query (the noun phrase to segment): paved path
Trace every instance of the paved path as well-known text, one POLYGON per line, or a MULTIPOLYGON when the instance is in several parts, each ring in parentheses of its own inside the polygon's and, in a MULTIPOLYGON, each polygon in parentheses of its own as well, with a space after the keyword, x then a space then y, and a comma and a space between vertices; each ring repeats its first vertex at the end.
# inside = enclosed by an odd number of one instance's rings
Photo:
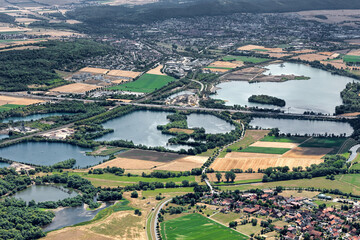
POLYGON ((154 240, 159 240, 159 239, 158 235, 161 233, 159 233, 157 228, 156 227, 158 223, 158 215, 160 211, 166 204, 172 200, 172 198, 165 200, 156 206, 156 207, 153 213, 154 214, 150 220, 151 221, 150 223, 151 239, 154 240))

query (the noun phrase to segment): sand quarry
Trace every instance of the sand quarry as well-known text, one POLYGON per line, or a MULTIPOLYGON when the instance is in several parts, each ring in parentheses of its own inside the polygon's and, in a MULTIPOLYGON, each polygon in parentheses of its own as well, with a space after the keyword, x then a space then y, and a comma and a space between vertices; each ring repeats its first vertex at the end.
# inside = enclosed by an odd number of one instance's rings
POLYGON ((179 171, 189 171, 194 168, 198 168, 202 166, 206 161, 208 157, 196 156, 191 156, 183 155, 172 153, 165 153, 152 151, 140 150, 130 150, 123 153, 121 153, 114 159, 101 164, 93 168, 95 168, 118 167, 131 170, 156 170, 179 171))
POLYGON ((223 158, 217 158, 210 167, 217 171, 228 171, 232 169, 239 169, 246 170, 250 168, 256 171, 258 169, 265 169, 269 167, 285 166, 289 166, 290 170, 294 167, 302 166, 304 168, 312 165, 313 164, 320 164, 325 160, 321 159, 328 153, 332 151, 332 148, 324 148, 302 147, 298 147, 299 144, 295 143, 271 142, 266 142, 258 141, 249 146, 256 147, 281 148, 287 148, 292 149, 281 155, 279 154, 249 153, 247 152, 233 152, 229 153, 223 158))

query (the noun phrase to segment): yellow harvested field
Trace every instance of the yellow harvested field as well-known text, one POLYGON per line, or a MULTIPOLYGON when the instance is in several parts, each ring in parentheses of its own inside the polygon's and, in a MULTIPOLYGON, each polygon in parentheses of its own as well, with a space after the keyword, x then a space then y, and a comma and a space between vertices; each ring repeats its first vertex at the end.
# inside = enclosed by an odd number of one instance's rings
POLYGON ((131 81, 130 79, 118 79, 116 80, 110 81, 115 84, 119 84, 131 81))
POLYGON ((107 74, 107 75, 112 76, 119 77, 134 78, 138 77, 141 73, 142 72, 136 72, 120 70, 110 70, 107 74))
POLYGON ((163 65, 160 65, 155 68, 148 71, 147 74, 162 75, 167 75, 163 73, 162 74, 161 70, 163 67, 163 65))
POLYGON ((70 93, 84 93, 88 91, 94 90, 98 88, 100 88, 100 86, 93 85, 81 83, 72 83, 74 84, 70 84, 66 85, 51 89, 50 92, 70 93))
POLYGON ((158 170, 179 171, 189 171, 194 168, 198 168, 202 166, 206 161, 208 157, 194 156, 190 156, 182 158, 171 161, 165 162, 147 160, 128 158, 123 158, 119 157, 101 164, 94 167, 96 168, 116 167, 120 167, 125 169, 134 170, 140 169, 145 170, 154 169, 158 170))
POLYGON ((132 100, 126 99, 109 99, 111 98, 105 100, 110 101, 119 101, 123 102, 128 103, 132 102, 132 100))
POLYGON ((301 55, 292 57, 294 59, 299 59, 305 61, 322 61, 327 59, 331 57, 323 55, 317 54, 303 54, 305 55, 301 55))
POLYGON ((266 47, 255 45, 246 45, 241 47, 240 47, 236 50, 244 51, 248 51, 256 49, 263 49, 266 47))
POLYGON ((199 168, 206 162, 208 158, 207 157, 197 156, 189 156, 187 157, 169 162, 161 166, 156 168, 158 170, 177 171, 191 171, 191 169, 195 168, 199 168))
POLYGON ((169 130, 170 132, 181 133, 191 134, 195 131, 191 129, 190 129, 174 128, 170 128, 169 130))
POLYGON ((269 52, 271 53, 267 52, 259 52, 266 55, 269 55, 269 57, 278 58, 290 56, 292 56, 292 54, 282 53, 275 53, 269 52))
POLYGON ((41 21, 37 19, 27 18, 16 18, 16 22, 23 23, 31 23, 37 21, 41 21))
POLYGON ((10 104, 21 105, 29 105, 38 103, 45 102, 45 101, 37 99, 26 98, 16 97, 4 96, 0 96, 0 105, 10 104))
POLYGON ((265 169, 271 167, 283 166, 287 166, 291 169, 294 167, 302 166, 304 168, 312 165, 313 164, 318 164, 324 161, 321 159, 299 158, 275 158, 253 157, 245 158, 247 157, 241 158, 229 158, 219 158, 215 160, 215 162, 210 166, 216 171, 228 171, 232 169, 239 169, 246 170, 250 168, 256 171, 258 169, 265 169))
POLYGON ((266 158, 277 158, 282 156, 279 154, 271 154, 259 153, 241 152, 231 152, 226 154, 225 158, 255 158, 259 157, 266 158))
POLYGON ((84 68, 79 70, 79 72, 84 72, 94 74, 101 74, 105 75, 109 70, 108 69, 94 68, 90 67, 86 67, 84 68))
POLYGON ((298 146, 300 144, 294 143, 276 142, 268 142, 258 141, 249 146, 256 147, 262 147, 279 148, 294 148, 298 146))
POLYGON ((316 158, 320 159, 321 158, 334 149, 330 148, 323 148, 305 147, 296 147, 298 148, 294 148, 284 154, 283 153, 283 158, 312 158, 310 159, 316 158))
POLYGON ((17 47, 11 48, 0 50, 0 52, 10 51, 15 50, 35 50, 44 48, 46 47, 32 46, 20 46, 22 47, 17 47))
POLYGON ((228 69, 213 68, 203 68, 212 72, 218 72, 223 73, 229 71, 228 69))
POLYGON ((305 49, 301 50, 293 51, 293 53, 299 54, 312 53, 316 51, 314 50, 308 49, 305 49))
POLYGON ((320 61, 321 64, 325 65, 329 65, 329 64, 338 69, 344 69, 353 68, 348 66, 341 60, 334 60, 332 61, 320 61))
MULTIPOLYGON (((262 179, 264 174, 262 173, 235 173, 236 175, 235 181, 248 180, 258 179, 262 179)), ((207 175, 210 181, 215 182, 217 182, 216 175, 216 173, 207 173, 207 175)), ((223 177, 222 179, 225 181, 224 177, 224 173, 223 175, 222 173, 223 177)))
POLYGON ((71 24, 78 24, 82 22, 75 20, 74 20, 66 20, 66 23, 71 24))
POLYGON ((216 61, 214 62, 209 65, 210 67, 221 68, 233 68, 240 67, 244 65, 242 61, 235 61, 231 62, 221 61, 216 61))
POLYGON ((17 27, 16 28, 10 27, 0 27, 0 33, 3 32, 17 32, 28 31, 32 29, 17 27))
POLYGON ((353 49, 355 50, 351 50, 347 55, 358 56, 360 56, 360 49, 353 49))

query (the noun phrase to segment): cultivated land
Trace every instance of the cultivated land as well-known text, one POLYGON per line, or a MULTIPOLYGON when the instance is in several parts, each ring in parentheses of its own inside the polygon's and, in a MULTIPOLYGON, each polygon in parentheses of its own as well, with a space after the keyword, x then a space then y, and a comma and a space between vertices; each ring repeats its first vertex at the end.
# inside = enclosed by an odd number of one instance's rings
MULTIPOLYGON (((234 183, 241 183, 252 182, 261 181, 263 177, 263 174, 261 173, 236 173, 236 177, 234 181, 234 183)), ((216 177, 216 173, 208 173, 207 175, 208 177, 211 182, 218 182, 218 181, 216 177)), ((221 180, 225 182, 225 180, 226 182, 225 173, 222 174, 222 178, 221 180)))
POLYGON ((155 68, 148 71, 147 74, 160 75, 166 76, 166 74, 162 73, 161 70, 162 70, 164 66, 162 65, 160 65, 155 68))
POLYGON ((223 61, 238 61, 254 63, 259 63, 267 61, 269 61, 269 59, 263 58, 249 57, 243 56, 239 56, 229 55, 222 58, 223 61))
POLYGON ((101 74, 105 75, 109 70, 108 69, 96 68, 90 67, 86 67, 81 69, 80 68, 79 72, 84 72, 94 74, 101 74))
POLYGON ((162 75, 150 74, 145 74, 140 77, 140 78, 133 82, 129 82, 117 86, 111 87, 108 89, 120 91, 138 92, 149 93, 161 88, 173 81, 175 81, 175 79, 169 76, 162 75))
POLYGON ((34 99, 17 97, 1 96, 0 97, 0 106, 4 106, 4 108, 9 108, 18 107, 15 105, 29 105, 44 102, 43 100, 34 99))
POLYGON ((343 144, 346 140, 346 138, 312 138, 298 146, 303 147, 310 147, 329 148, 333 148, 333 152, 331 153, 337 153, 340 149, 343 144))
POLYGON ((294 143, 280 142, 271 142, 259 141, 249 145, 252 147, 258 147, 275 148, 285 148, 290 149, 298 146, 299 144, 294 143))
POLYGON ((221 186, 220 188, 223 190, 235 190, 237 189, 242 190, 246 190, 256 188, 264 189, 269 188, 273 188, 277 186, 290 187, 298 187, 307 188, 307 187, 311 188, 312 187, 316 189, 337 189, 343 192, 348 193, 352 193, 358 195, 360 194, 360 174, 348 174, 346 175, 339 175, 335 176, 335 180, 330 180, 323 177, 308 179, 293 180, 272 182, 266 183, 258 183, 246 185, 238 186, 221 186))
POLYGON ((142 72, 136 72, 120 70, 110 70, 107 74, 107 75, 112 76, 119 77, 134 78, 138 77, 141 73, 142 72))
POLYGON ((258 153, 271 154, 283 154, 290 150, 289 148, 281 148, 263 147, 254 147, 250 146, 245 149, 239 151, 242 152, 258 153))
POLYGON ((69 93, 83 93, 100 88, 100 86, 93 85, 82 83, 73 83, 71 84, 70 84, 54 88, 50 90, 50 92, 69 93))
POLYGON ((189 171, 194 168, 198 168, 202 166, 206 161, 208 157, 196 156, 190 156, 171 153, 164 153, 152 151, 140 150, 130 150, 125 152, 118 155, 116 159, 111 160, 96 166, 93 168, 106 168, 107 166, 112 167, 114 166, 119 167, 126 169, 130 169, 134 170, 138 169, 143 170, 148 170, 152 169, 157 170, 180 171, 189 171))
POLYGON ((207 67, 216 68, 232 69, 238 67, 240 67, 244 65, 242 61, 235 61, 231 62, 223 61, 216 61, 212 63, 207 67))
POLYGON ((181 133, 191 134, 195 131, 191 129, 190 129, 174 128, 170 128, 169 130, 170 132, 181 133))
POLYGON ((161 233, 164 239, 198 239, 196 240, 207 239, 247 239, 247 237, 236 231, 228 228, 213 221, 199 214, 191 214, 177 218, 166 221, 161 224, 161 233))

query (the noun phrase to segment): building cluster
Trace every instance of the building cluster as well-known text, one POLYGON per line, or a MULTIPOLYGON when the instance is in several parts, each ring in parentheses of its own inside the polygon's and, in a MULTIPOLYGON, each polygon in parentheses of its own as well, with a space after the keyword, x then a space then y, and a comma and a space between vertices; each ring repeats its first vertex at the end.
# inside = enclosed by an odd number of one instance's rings
MULTIPOLYGON (((254 217, 258 217, 266 219, 271 219, 272 221, 281 220, 289 224, 282 227, 276 226, 265 226, 261 232, 265 237, 267 232, 276 231, 281 235, 281 239, 302 239, 307 236, 313 239, 360 239, 360 226, 359 222, 360 218, 360 206, 355 202, 349 201, 344 199, 338 201, 345 203, 337 208, 333 207, 328 207, 314 204, 314 199, 306 197, 285 197, 272 190, 265 190, 260 193, 240 193, 240 196, 223 198, 217 195, 204 195, 204 201, 211 199, 211 204, 219 206, 220 212, 225 213, 233 212, 238 213, 242 213, 254 217)), ((317 199, 329 200, 332 198, 321 193, 317 199)))

